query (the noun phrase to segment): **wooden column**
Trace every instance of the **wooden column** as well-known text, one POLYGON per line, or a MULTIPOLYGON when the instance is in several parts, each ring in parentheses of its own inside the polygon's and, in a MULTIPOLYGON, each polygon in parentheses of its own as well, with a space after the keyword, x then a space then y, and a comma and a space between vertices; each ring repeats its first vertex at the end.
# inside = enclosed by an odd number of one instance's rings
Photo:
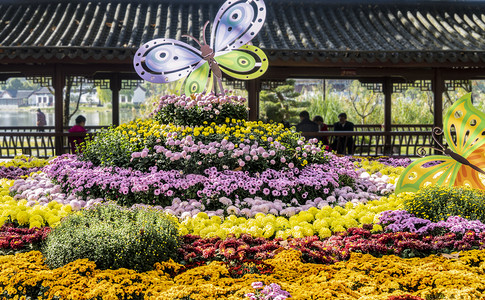
POLYGON ((119 93, 121 89, 121 80, 118 73, 114 73, 110 80, 110 88, 112 92, 112 124, 117 127, 120 123, 119 113, 119 93))
MULTIPOLYGON (((440 69, 436 68, 434 71, 434 75, 432 83, 433 94, 434 100, 433 105, 434 117, 434 121, 433 123, 434 127, 443 128, 443 95, 445 87, 444 80, 440 69)), ((444 136, 440 135, 436 137, 439 143, 443 144, 443 137, 444 136)), ((439 149, 442 147, 436 144, 434 146, 439 149)), ((435 154, 442 154, 438 151, 435 151, 435 154)))
POLYGON ((392 142, 390 134, 391 130, 392 120, 391 116, 392 112, 391 108, 392 106, 392 93, 393 83, 390 77, 386 77, 383 83, 384 101, 384 132, 386 133, 385 137, 384 146, 384 154, 392 154, 392 142))
POLYGON ((247 82, 248 98, 249 116, 249 120, 252 121, 257 121, 259 118, 259 95, 261 88, 261 82, 259 79, 255 79, 247 82))
POLYGON ((441 128, 443 127, 443 95, 445 86, 444 84, 444 80, 442 76, 441 71, 438 67, 434 71, 434 76, 432 84, 434 99, 433 105, 434 113, 434 126, 441 128))
POLYGON ((55 144, 55 155, 59 156, 64 153, 64 137, 62 136, 63 130, 63 122, 64 118, 63 113, 63 91, 65 84, 65 75, 60 65, 56 64, 55 67, 55 72, 53 78, 53 87, 55 91, 55 144))

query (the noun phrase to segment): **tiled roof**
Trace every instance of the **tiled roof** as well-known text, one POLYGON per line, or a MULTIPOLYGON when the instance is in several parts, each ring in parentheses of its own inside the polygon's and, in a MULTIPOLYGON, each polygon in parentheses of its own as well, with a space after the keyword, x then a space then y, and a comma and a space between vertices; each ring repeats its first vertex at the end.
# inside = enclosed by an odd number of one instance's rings
MULTIPOLYGON (((434 1, 414 2, 406 0, 389 5, 384 1, 364 2, 315 1, 266 0, 267 14, 265 25, 252 43, 263 49, 270 58, 318 60, 335 62, 426 63, 447 63, 464 62, 468 63, 485 62, 485 4, 474 1, 449 2, 434 1)), ((148 0, 90 1, 83 0, 63 1, 36 1, 18 0, 0 4, 0 61, 10 59, 31 59, 56 60, 62 58, 130 61, 139 46, 152 39, 164 37, 187 41, 181 37, 185 33, 198 37, 205 20, 212 21, 223 0, 148 0)))
POLYGON ((34 92, 33 90, 6 90, 11 97, 13 98, 22 99, 30 97, 34 92))

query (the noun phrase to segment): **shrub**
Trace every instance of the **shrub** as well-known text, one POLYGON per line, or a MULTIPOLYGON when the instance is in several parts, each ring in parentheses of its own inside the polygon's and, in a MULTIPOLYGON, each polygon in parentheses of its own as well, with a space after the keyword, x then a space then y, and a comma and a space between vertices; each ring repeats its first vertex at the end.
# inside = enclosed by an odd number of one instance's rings
POLYGON ((253 172, 261 172, 269 168, 277 170, 296 167, 300 169, 308 164, 328 162, 327 156, 317 143, 316 139, 305 142, 299 133, 284 128, 282 124, 264 124, 260 122, 250 122, 227 118, 222 125, 214 123, 191 127, 183 127, 172 124, 161 124, 154 120, 143 120, 139 119, 101 132, 92 140, 87 142, 81 160, 92 162, 96 166, 112 166, 126 168, 130 167, 140 171, 149 171, 152 167, 156 166, 158 170, 180 170, 186 173, 202 174, 208 168, 215 167, 220 171, 236 169, 253 172))
POLYGON ((152 114, 157 121, 166 124, 172 123, 184 126, 190 126, 199 125, 204 122, 220 124, 225 122, 226 118, 242 119, 246 119, 248 110, 245 104, 246 99, 238 96, 231 95, 221 96, 197 94, 189 96, 166 95, 160 98, 159 104, 152 114))
POLYGON ((417 217, 427 219, 435 222, 443 220, 447 220, 449 216, 459 216, 471 220, 479 220, 485 223, 485 192, 483 191, 467 188, 433 186, 421 190, 413 197, 406 198, 404 205, 406 210, 417 217))
POLYGON ((125 135, 119 130, 115 128, 108 128, 97 133, 95 137, 91 139, 87 139, 84 144, 83 149, 82 159, 86 161, 91 161, 94 165, 111 166, 109 165, 121 166, 125 166, 129 164, 132 152, 138 150, 130 141, 129 136, 125 135))
POLYGON ((178 247, 178 226, 176 221, 171 217, 156 211, 145 208, 138 208, 126 209, 110 203, 69 216, 48 236, 43 251, 47 264, 55 268, 63 266, 78 259, 88 259, 95 262, 98 268, 105 269, 129 268, 139 271, 145 271, 153 268, 154 263, 167 260, 176 257, 176 251, 178 247))

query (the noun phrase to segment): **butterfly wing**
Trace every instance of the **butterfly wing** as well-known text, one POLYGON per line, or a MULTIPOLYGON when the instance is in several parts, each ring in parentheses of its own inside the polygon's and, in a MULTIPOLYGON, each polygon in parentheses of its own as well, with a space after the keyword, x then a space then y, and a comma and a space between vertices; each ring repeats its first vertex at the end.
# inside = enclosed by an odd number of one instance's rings
POLYGON ((240 47, 252 40, 262 27, 266 17, 266 8, 263 0, 229 0, 224 3, 214 19, 211 35, 211 40, 210 44, 212 49, 216 52, 235 49, 240 47))
POLYGON ((210 67, 207 61, 200 62, 200 66, 196 66, 195 70, 188 76, 186 80, 184 89, 185 95, 190 95, 196 93, 201 93, 205 90, 207 85, 210 67))
POLYGON ((403 171, 398 180, 395 190, 396 194, 403 192, 416 192, 420 189, 427 186, 432 185, 450 186, 454 185, 457 176, 462 165, 450 157, 441 155, 433 155, 417 159, 417 160, 412 163, 403 171))
POLYGON ((245 80, 248 80, 256 78, 262 75, 268 68, 268 61, 267 57, 263 51, 257 47, 250 45, 245 45, 236 50, 217 53, 215 59, 219 65, 220 69, 225 73, 234 78, 245 80))
POLYGON ((137 73, 145 80, 156 83, 165 83, 179 80, 187 76, 194 70, 202 65, 201 62, 203 58, 200 51, 193 47, 185 43, 171 39, 156 39, 146 43, 137 50, 134 59, 134 66, 137 73))
POLYGON ((462 156, 466 158, 472 153, 485 145, 485 114, 474 107, 471 101, 471 94, 469 93, 455 102, 453 106, 451 106, 444 118, 445 137, 450 149, 462 156))
MULTIPOLYGON (((454 185, 457 186, 467 186, 478 189, 485 190, 485 186, 482 181, 478 172, 469 166, 465 165, 461 165, 456 178, 454 185)), ((485 148, 481 147, 472 152, 466 159, 472 164, 483 170, 485 167, 485 148)))

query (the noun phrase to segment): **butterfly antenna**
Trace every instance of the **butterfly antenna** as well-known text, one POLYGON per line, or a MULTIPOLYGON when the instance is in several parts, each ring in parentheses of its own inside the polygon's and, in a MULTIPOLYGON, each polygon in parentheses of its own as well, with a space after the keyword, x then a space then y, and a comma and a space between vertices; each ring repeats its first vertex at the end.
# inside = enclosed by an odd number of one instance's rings
MULTIPOLYGON (((202 48, 201 42, 200 44, 199 40, 194 37, 190 35, 182 35, 182 37, 185 37, 190 38, 196 41, 200 48, 201 46, 202 48)), ((204 38, 205 40, 205 37, 204 38)))
POLYGON ((438 149, 435 149, 442 152, 446 148, 438 141, 437 136, 438 136, 443 134, 443 130, 441 128, 437 127, 434 127, 432 133, 432 137, 436 143, 437 144, 442 148, 442 150, 438 149))
POLYGON ((204 25, 202 34, 203 38, 203 41, 206 46, 207 44, 205 35, 207 26, 209 25, 210 21, 206 21, 206 23, 204 25))
POLYGON ((434 149, 432 150, 438 151, 444 153, 445 153, 442 149, 434 148, 436 147, 426 146, 423 147, 423 146, 416 149, 417 155, 421 157, 425 157, 428 154, 425 148, 434 149))

